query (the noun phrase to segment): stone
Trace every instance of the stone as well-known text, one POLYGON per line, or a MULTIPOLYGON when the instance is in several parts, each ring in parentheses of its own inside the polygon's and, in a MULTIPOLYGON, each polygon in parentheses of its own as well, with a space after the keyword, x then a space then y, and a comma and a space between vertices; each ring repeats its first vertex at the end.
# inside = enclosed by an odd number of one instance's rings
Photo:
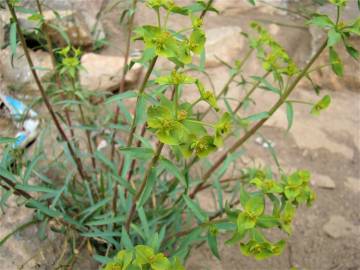
POLYGON ((335 183, 329 176, 325 175, 317 174, 313 174, 312 179, 312 184, 318 187, 326 189, 333 189, 336 187, 335 183))
POLYGON ((355 234, 355 235, 359 235, 360 229, 359 231, 359 226, 354 225, 348 221, 343 217, 338 215, 334 215, 332 216, 331 216, 328 222, 323 226, 323 230, 324 230, 326 234, 333 238, 337 239, 338 238, 347 236, 355 234))
MULTIPOLYGON (((71 10, 71 9, 62 10, 56 9, 57 15, 51 10, 44 10, 43 14, 45 21, 48 25, 55 25, 65 33, 66 33, 71 44, 76 47, 88 48, 93 45, 96 40, 103 39, 105 38, 105 32, 101 21, 97 21, 96 16, 88 12, 71 10)), ((25 33, 29 39, 34 32, 34 29, 39 27, 37 22, 28 20, 29 14, 18 13, 18 19, 25 33)), ((66 41, 58 30, 52 27, 48 27, 48 32, 51 39, 58 47, 63 47, 67 45, 66 41)), ((10 16, 8 12, 0 12, 0 25, 2 28, 4 33, 0 37, 0 42, 3 35, 5 45, 7 41, 7 37, 6 30, 10 21, 10 16)))
MULTIPOLYGON (((5 85, 12 88, 23 91, 32 91, 37 90, 36 84, 22 49, 18 47, 16 54, 12 62, 11 59, 11 52, 9 48, 4 49, 0 51, 0 75, 1 75, 5 85)), ((41 69, 37 69, 37 73, 40 79, 45 79, 49 72, 52 68, 51 57, 49 53, 40 50, 36 51, 29 50, 32 59, 35 67, 41 67, 41 69)))
MULTIPOLYGON (((359 92, 360 86, 360 64, 350 56, 346 51, 342 43, 336 47, 336 50, 341 57, 344 67, 344 77, 339 77, 330 71, 332 69, 321 70, 321 69, 314 72, 311 77, 315 83, 326 89, 341 91, 347 89, 359 92)), ((311 44, 312 54, 314 54, 325 39, 326 37, 326 32, 315 26, 310 26, 309 30, 311 34, 312 38, 311 44)), ((353 21, 360 15, 357 6, 356 1, 349 1, 342 13, 342 20, 349 22, 353 21)), ((334 8, 332 4, 326 4, 319 7, 317 11, 319 13, 325 14, 334 20, 336 17, 336 8, 334 8)), ((327 65, 329 62, 328 50, 322 54, 315 64, 318 66, 327 65)), ((349 39, 350 43, 358 50, 360 50, 360 37, 353 36, 349 39)))
MULTIPOLYGON (((81 60, 81 64, 85 70, 80 70, 80 83, 82 87, 89 91, 114 91, 118 90, 120 84, 122 73, 123 68, 124 58, 120 56, 109 56, 101 55, 93 53, 87 53, 82 56, 81 60)), ((127 74, 126 79, 126 84, 131 84, 136 83, 141 73, 142 67, 140 64, 135 64, 132 68, 127 74)))
POLYGON ((360 179, 357 179, 352 177, 348 177, 345 183, 345 186, 353 192, 358 193, 360 193, 360 179))
POLYGON ((215 0, 213 6, 221 13, 225 13, 228 15, 233 15, 246 12, 252 9, 256 9, 264 13, 267 13, 272 14, 275 12, 280 12, 280 10, 273 7, 273 5, 275 5, 279 7, 286 8, 288 0, 264 0, 260 2, 257 3, 256 6, 251 5, 248 1, 230 0, 215 0))
POLYGON ((242 31, 240 27, 217 27, 219 28, 214 28, 207 31, 206 32, 207 39, 205 48, 206 52, 206 67, 215 67, 223 64, 218 60, 220 59, 231 64, 234 62, 234 59, 237 59, 240 53, 244 46, 244 38, 241 34, 242 31))

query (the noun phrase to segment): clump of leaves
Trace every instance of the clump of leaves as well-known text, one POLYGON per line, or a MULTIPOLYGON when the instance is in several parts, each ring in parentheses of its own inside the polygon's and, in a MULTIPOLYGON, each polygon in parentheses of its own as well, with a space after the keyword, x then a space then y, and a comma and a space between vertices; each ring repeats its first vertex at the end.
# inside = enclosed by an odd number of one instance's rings
MULTIPOLYGON (((316 197, 310 186, 310 172, 299 170, 289 174, 285 174, 270 143, 269 148, 279 169, 276 173, 267 168, 238 168, 238 159, 244 152, 243 146, 281 106, 286 106, 289 130, 294 120, 294 103, 311 104, 311 113, 317 115, 330 105, 331 98, 326 94, 318 103, 288 99, 301 80, 310 76, 312 65, 325 49, 330 49, 330 63, 334 72, 341 76, 343 72, 342 64, 334 45, 342 42, 350 55, 357 59, 359 54, 349 42, 350 35, 359 35, 359 19, 351 23, 341 21, 341 12, 347 1, 331 1, 339 12, 335 22, 324 14, 314 14, 309 23, 319 26, 328 32, 328 37, 304 67, 299 67, 280 44, 258 23, 252 23, 252 33, 243 34, 249 39, 249 50, 242 59, 236 59, 234 63, 225 63, 230 73, 220 92, 199 78, 207 74, 205 68, 205 50, 206 36, 202 26, 207 12, 216 11, 211 5, 213 1, 198 0, 188 6, 180 6, 171 0, 132 1, 128 14, 130 39, 143 42, 144 50, 140 59, 133 60, 124 71, 124 77, 135 62, 142 64, 147 70, 137 90, 118 93, 108 98, 106 94, 90 93, 80 87, 79 76, 81 51, 70 44, 64 48, 49 49, 55 60, 53 81, 41 82, 33 65, 16 16, 16 12, 26 12, 34 18, 43 18, 41 8, 37 11, 22 8, 19 1, 6 0, 12 16, 12 35, 10 47, 15 50, 20 41, 52 121, 44 121, 41 134, 34 145, 34 151, 25 151, 19 157, 7 147, 0 162, 1 207, 5 207, 10 194, 21 196, 25 205, 36 210, 32 223, 40 223, 39 236, 46 238, 46 228, 50 223, 53 230, 63 234, 74 246, 79 238, 79 249, 85 244, 105 269, 127 270, 150 269, 159 270, 180 269, 194 246, 206 242, 215 257, 221 258, 218 248, 219 236, 230 232, 233 236, 225 243, 239 245, 242 254, 260 260, 280 255, 286 243, 286 237, 271 242, 268 236, 272 230, 280 230, 290 235, 298 207, 311 204, 316 197), (258 110, 252 94, 256 91, 267 91, 277 96, 277 100, 271 107, 250 115, 247 109, 251 106, 258 110), (133 28, 133 16, 137 6, 143 3, 154 12, 157 23, 133 28), (264 72, 263 76, 245 76, 242 72, 247 60, 254 52, 264 72), (168 20, 172 14, 187 16, 189 25, 183 29, 169 29, 168 20), (209 190, 214 194, 214 209, 204 210, 198 200, 198 194, 209 190), (239 101, 227 95, 230 85, 243 87, 244 97, 239 101), (160 58, 171 63, 172 71, 158 69, 157 62, 160 58), (49 136, 53 123, 59 133, 59 139, 49 136), (193 91, 198 95, 192 100, 186 99, 186 91, 193 91), (95 105, 91 99, 100 95, 103 101, 95 105), (136 97, 134 110, 125 104, 136 97), (198 174, 194 167, 196 163, 206 171, 198 174), (230 179, 224 177, 231 170, 235 177, 230 179), (106 150, 107 145, 112 150, 110 156, 106 150), (194 57, 200 58, 199 64, 195 64, 194 57)), ((38 19, 39 32, 46 36, 46 19, 38 19)), ((9 140, 3 137, 0 143, 9 144, 9 140)), ((78 255, 73 254, 72 263, 78 255)))

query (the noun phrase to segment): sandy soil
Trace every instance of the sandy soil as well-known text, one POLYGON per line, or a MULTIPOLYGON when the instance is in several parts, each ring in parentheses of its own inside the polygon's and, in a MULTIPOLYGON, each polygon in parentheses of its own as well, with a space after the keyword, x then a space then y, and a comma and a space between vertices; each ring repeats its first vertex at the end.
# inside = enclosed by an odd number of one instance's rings
MULTIPOLYGON (((333 101, 331 107, 318 117, 310 115, 308 107, 301 105, 295 107, 296 115, 294 127, 286 133, 287 122, 285 109, 283 107, 258 133, 275 143, 275 150, 284 169, 289 171, 298 167, 312 171, 314 187, 317 193, 317 200, 312 208, 302 208, 296 217, 293 236, 289 240, 288 247, 282 256, 261 262, 257 262, 241 255, 238 246, 229 247, 220 243, 221 262, 214 258, 206 246, 193 250, 187 265, 187 270, 288 270, 292 267, 310 270, 360 270, 360 217, 359 213, 360 197, 360 109, 359 89, 345 89, 336 92, 329 86, 322 94, 331 94, 333 101), (326 188, 323 181, 332 185, 326 188)), ((226 12, 219 16, 211 15, 206 18, 205 25, 206 29, 224 26, 240 26, 244 31, 248 30, 248 23, 252 20, 262 20, 294 57, 298 63, 303 64, 311 54, 311 34, 307 28, 292 28, 274 23, 297 24, 301 22, 285 14, 267 10, 254 9, 247 12, 226 12)), ((118 26, 118 17, 121 11, 113 10, 103 18, 105 29, 108 34, 110 46, 101 53, 110 55, 120 54, 123 50, 124 29, 118 26)), ((27 259, 21 255, 10 263, 5 258, 14 251, 17 244, 31 250, 26 253, 36 255, 36 249, 31 244, 30 239, 37 237, 27 230, 0 252, 0 269, 9 270, 27 259), (8 266, 3 268, 6 261, 8 266)), ((275 164, 268 150, 255 142, 256 136, 245 145, 248 161, 275 167, 275 164)), ((299 87, 294 95, 295 99, 317 100, 318 96, 304 83, 299 87)), ((224 67, 208 69, 216 87, 220 88, 227 73, 224 67)), ((258 108, 268 108, 274 101, 274 96, 257 92, 258 108)), ((0 217, 1 227, 10 229, 9 215, 14 215, 17 211, 14 204, 13 210, 0 217)), ((148 11, 141 9, 137 18, 138 23, 150 22, 153 17, 148 11)), ((42 258, 25 269, 50 269, 42 258)), ((186 23, 183 18, 177 17, 169 23, 174 26, 181 26, 186 23)), ((242 94, 238 87, 232 85, 230 93, 239 98, 242 94)), ((251 60, 248 68, 251 72, 259 72, 259 67, 251 60)), ((76 269, 95 269, 94 265, 83 265, 76 269)), ((239 57, 247 51, 245 47, 239 57)), ((28 211, 24 216, 28 216, 28 211)))

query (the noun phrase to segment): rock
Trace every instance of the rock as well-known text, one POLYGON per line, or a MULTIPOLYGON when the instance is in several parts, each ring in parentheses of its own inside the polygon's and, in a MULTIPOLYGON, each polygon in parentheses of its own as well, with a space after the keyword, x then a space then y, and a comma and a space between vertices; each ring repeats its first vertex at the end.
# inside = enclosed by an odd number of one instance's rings
POLYGON ((329 176, 317 174, 314 174, 312 177, 312 184, 318 187, 326 189, 333 189, 336 187, 335 183, 329 176))
MULTIPOLYGON (((82 56, 81 60, 81 64, 85 69, 80 71, 80 82, 82 87, 90 91, 113 91, 118 90, 122 74, 124 59, 123 57, 115 56, 106 56, 93 53, 87 53, 82 56)), ((131 84, 136 83, 141 73, 142 68, 140 64, 135 64, 132 68, 127 74, 126 79, 126 84, 131 84)))
POLYGON ((360 193, 360 179, 357 179, 352 177, 348 177, 345 183, 345 186, 351 190, 351 191, 356 193, 360 193))
POLYGON ((279 7, 286 8, 288 0, 265 0, 261 1, 264 3, 259 3, 259 2, 254 6, 249 3, 249 1, 229 0, 215 0, 214 5, 214 7, 222 13, 226 13, 228 15, 232 15, 246 12, 252 9, 256 9, 264 13, 267 13, 272 14, 275 12, 279 12, 280 10, 273 8, 273 4, 279 7))
MULTIPOLYGON (((315 83, 326 89, 341 91, 341 90, 347 89, 359 92, 360 88, 360 64, 350 56, 346 51, 343 44, 339 44, 336 49, 341 57, 344 67, 344 76, 341 78, 332 73, 330 69, 321 70, 321 69, 313 73, 311 77, 315 83)), ((326 37, 326 32, 319 28, 311 25, 309 29, 312 37, 311 47, 313 55, 326 37)), ((342 20, 349 22, 354 21, 359 15, 356 1, 348 1, 348 3, 342 14, 342 20)), ((327 15, 335 21, 336 16, 336 8, 329 3, 318 8, 317 12, 327 15)), ((329 62, 328 50, 322 54, 315 64, 318 66, 327 65, 329 62)), ((358 50, 360 50, 360 37, 350 37, 350 43, 358 50)))
POLYGON ((221 65, 221 62, 217 58, 229 63, 233 63, 240 53, 244 46, 244 38, 241 34, 241 27, 220 27, 218 28, 214 28, 207 31, 206 32, 207 39, 205 48, 206 50, 206 67, 215 67, 221 65))
POLYGON ((346 236, 354 234, 359 236, 360 229, 359 231, 359 226, 356 226, 352 224, 343 217, 342 216, 334 215, 335 216, 331 216, 329 221, 322 227, 326 234, 327 234, 331 237, 336 239, 337 238, 346 236))
MULTIPOLYGON (((71 44, 76 47, 86 48, 92 46, 95 41, 101 39, 105 38, 105 33, 101 21, 97 22, 96 17, 87 12, 70 10, 71 9, 63 10, 56 9, 57 15, 51 10, 44 10, 43 13, 44 18, 48 25, 56 25, 56 27, 66 33, 71 44)), ((35 28, 39 27, 37 22, 28 20, 29 14, 18 13, 18 19, 27 38, 31 38, 34 33, 35 28)), ((48 27, 48 32, 53 42, 59 47, 63 47, 67 45, 66 41, 60 32, 56 29, 52 27, 48 27)), ((10 16, 8 12, 1 12, 0 17, 4 30, 9 23, 10 21, 10 16)), ((7 42, 6 38, 7 34, 4 31, 4 43, 7 42)))
MULTIPOLYGON (((0 74, 3 79, 5 84, 10 87, 24 91, 30 91, 37 90, 34 79, 22 49, 18 47, 16 55, 11 62, 11 52, 9 48, 0 51, 0 74)), ((49 72, 52 68, 51 58, 49 53, 38 50, 38 51, 30 51, 30 55, 33 61, 35 67, 42 68, 37 70, 37 75, 38 73, 40 79, 45 79, 49 72)))

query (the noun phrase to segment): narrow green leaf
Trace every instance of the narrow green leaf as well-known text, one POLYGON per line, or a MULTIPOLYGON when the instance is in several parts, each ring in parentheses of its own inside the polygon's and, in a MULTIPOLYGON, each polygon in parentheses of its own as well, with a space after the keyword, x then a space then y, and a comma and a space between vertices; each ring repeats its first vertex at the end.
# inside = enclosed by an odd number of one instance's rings
POLYGON ((153 189, 155 185, 156 179, 156 168, 153 168, 149 177, 146 183, 144 190, 141 195, 138 201, 137 206, 138 208, 143 206, 150 197, 153 189))
POLYGON ((12 144, 16 142, 16 139, 15 138, 5 137, 0 137, 0 144, 12 144))
POLYGON ((204 222, 208 219, 208 217, 207 215, 195 201, 191 200, 189 196, 185 195, 182 196, 185 202, 191 211, 194 215, 199 221, 204 222))
POLYGON ((330 47, 329 55, 330 61, 330 63, 335 74, 339 76, 343 76, 343 64, 339 56, 335 50, 334 48, 330 47))
POLYGON ((119 150, 125 154, 132 158, 144 160, 146 160, 150 159, 153 155, 154 153, 152 149, 151 148, 137 147, 128 147, 126 148, 120 148, 119 150))
POLYGON ((170 160, 163 158, 162 158, 159 163, 163 168, 171 174, 174 175, 177 179, 181 181, 184 186, 186 186, 186 182, 185 178, 183 174, 178 168, 177 166, 173 164, 170 160))
POLYGON ((293 104, 290 102, 286 102, 286 106, 287 116, 288 126, 287 130, 290 130, 292 126, 293 122, 294 115, 293 104))
POLYGON ((208 237, 207 238, 209 247, 213 255, 220 260, 221 260, 219 253, 217 239, 216 235, 212 233, 209 230, 208 235, 208 237))
POLYGON ((321 111, 326 109, 327 108, 328 108, 331 103, 331 97, 329 95, 325 95, 322 99, 313 106, 311 110, 311 114, 315 115, 319 115, 321 111))
POLYGON ((130 251, 134 247, 132 242, 124 226, 121 233, 121 243, 126 249, 130 249, 130 251))
POLYGON ((10 28, 10 39, 9 37, 10 42, 10 46, 13 57, 14 56, 16 55, 17 41, 17 35, 16 22, 12 22, 10 28))
POLYGON ((39 202, 33 199, 30 199, 26 204, 26 206, 30 208, 34 208, 48 216, 54 218, 58 218, 62 216, 61 212, 60 212, 56 210, 51 209, 39 202))
POLYGON ((255 114, 247 117, 242 120, 244 120, 252 122, 259 121, 265 119, 269 117, 269 113, 267 112, 260 112, 262 113, 255 114))
POLYGON ((104 103, 106 105, 111 103, 121 101, 119 100, 124 100, 137 97, 137 93, 134 91, 126 91, 126 92, 118 94, 115 95, 107 99, 104 103))
POLYGON ((332 47, 338 43, 341 39, 341 34, 334 29, 330 29, 328 33, 328 38, 327 45, 328 47, 332 47))

